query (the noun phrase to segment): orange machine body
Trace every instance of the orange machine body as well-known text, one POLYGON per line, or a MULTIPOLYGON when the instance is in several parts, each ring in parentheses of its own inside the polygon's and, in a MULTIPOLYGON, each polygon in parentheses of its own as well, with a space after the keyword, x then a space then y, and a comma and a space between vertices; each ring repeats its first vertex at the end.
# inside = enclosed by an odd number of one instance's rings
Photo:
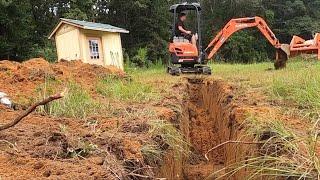
POLYGON ((318 59, 320 60, 320 33, 315 34, 315 38, 311 40, 306 40, 298 36, 294 36, 290 44, 290 56, 293 57, 302 54, 317 54, 318 59))
POLYGON ((169 45, 169 52, 175 57, 172 57, 176 64, 187 63, 197 63, 197 60, 199 56, 199 53, 197 47, 192 44, 188 42, 171 42, 169 45))

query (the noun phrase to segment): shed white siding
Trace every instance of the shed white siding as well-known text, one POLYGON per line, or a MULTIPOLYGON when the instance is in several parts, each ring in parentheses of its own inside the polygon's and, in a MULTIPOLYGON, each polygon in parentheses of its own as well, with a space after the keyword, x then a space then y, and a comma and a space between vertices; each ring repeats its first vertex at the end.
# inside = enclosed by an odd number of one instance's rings
POLYGON ((63 59, 68 60, 77 60, 82 59, 79 41, 79 29, 69 25, 65 24, 66 25, 62 25, 60 29, 58 31, 55 38, 56 40, 56 45, 57 49, 58 57, 59 60, 63 59))
POLYGON ((123 69, 124 65, 122 46, 121 42, 121 38, 120 33, 106 33, 102 38, 102 40, 104 47, 105 62, 106 64, 118 67, 121 69, 123 69))
POLYGON ((123 70, 124 68, 123 55, 121 39, 120 33, 130 33, 127 30, 113 26, 105 24, 95 23, 75 20, 65 19, 60 19, 62 20, 58 25, 52 32, 49 37, 49 39, 54 38, 56 42, 57 52, 58 56, 58 60, 64 59, 65 60, 80 60, 86 63, 101 65, 106 66, 114 66, 119 68, 123 70))

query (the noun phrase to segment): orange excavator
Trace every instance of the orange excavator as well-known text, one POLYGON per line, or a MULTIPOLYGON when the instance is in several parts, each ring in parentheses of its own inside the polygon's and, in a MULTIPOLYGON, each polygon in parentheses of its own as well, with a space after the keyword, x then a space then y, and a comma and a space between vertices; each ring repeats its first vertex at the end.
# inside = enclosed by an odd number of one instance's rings
POLYGON ((293 36, 293 38, 290 44, 290 56, 293 57, 302 54, 317 54, 317 57, 320 61, 320 33, 316 33, 313 40, 306 40, 298 36, 293 36))
POLYGON ((173 27, 175 27, 177 22, 176 20, 179 13, 186 11, 195 11, 197 19, 197 30, 193 33, 198 34, 198 41, 196 46, 192 44, 188 40, 183 37, 179 37, 175 35, 175 30, 172 30, 172 35, 171 40, 169 46, 169 51, 171 55, 171 60, 167 71, 172 75, 178 75, 182 73, 200 73, 210 75, 212 70, 206 65, 209 59, 210 61, 218 51, 231 35, 240 30, 250 28, 257 28, 276 49, 276 55, 275 68, 278 69, 284 68, 290 54, 290 48, 288 44, 281 44, 275 35, 264 20, 260 17, 254 17, 233 19, 229 21, 226 25, 216 36, 209 44, 204 50, 202 46, 201 33, 200 17, 201 7, 199 3, 179 3, 181 4, 176 4, 170 7, 170 12, 172 12, 174 16, 173 27))

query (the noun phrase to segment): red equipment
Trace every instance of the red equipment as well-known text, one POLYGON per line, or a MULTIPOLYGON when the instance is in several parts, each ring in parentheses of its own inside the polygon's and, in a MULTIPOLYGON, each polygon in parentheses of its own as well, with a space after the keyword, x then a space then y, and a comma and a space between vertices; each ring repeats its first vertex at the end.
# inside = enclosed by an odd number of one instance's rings
POLYGON ((314 36, 316 37, 312 40, 307 40, 307 41, 302 38, 298 36, 294 36, 290 44, 290 56, 293 57, 302 54, 317 54, 318 59, 320 60, 320 33, 318 33, 314 36))
POLYGON ((257 27, 260 31, 267 39, 276 49, 276 55, 275 68, 278 69, 284 68, 290 54, 290 49, 288 44, 281 44, 267 24, 263 19, 259 17, 255 17, 234 19, 230 20, 226 25, 217 35, 203 51, 201 38, 200 17, 201 6, 197 3, 184 3, 171 6, 170 10, 174 15, 174 20, 173 27, 177 26, 176 25, 176 20, 177 14, 183 11, 190 10, 197 12, 197 33, 199 37, 197 47, 193 45, 187 40, 182 37, 177 37, 173 29, 172 36, 171 41, 169 45, 169 51, 171 55, 171 64, 168 68, 168 72, 173 75, 178 75, 181 73, 196 73, 211 74, 211 70, 207 65, 207 60, 211 60, 216 53, 227 40, 231 35, 240 30, 248 28, 257 27))
MULTIPOLYGON (((243 18, 233 19, 228 22, 225 26, 210 43, 206 49, 204 51, 209 52, 208 59, 212 59, 213 57, 221 47, 231 35, 240 30, 250 28, 257 27, 260 31, 266 38, 276 49, 276 58, 277 62, 280 60, 287 60, 289 53, 290 55, 289 49, 289 45, 285 44, 281 44, 275 35, 264 20, 260 17, 252 17, 248 18, 243 18)), ((283 66, 279 67, 279 65, 276 65, 276 69, 283 68, 283 66)))

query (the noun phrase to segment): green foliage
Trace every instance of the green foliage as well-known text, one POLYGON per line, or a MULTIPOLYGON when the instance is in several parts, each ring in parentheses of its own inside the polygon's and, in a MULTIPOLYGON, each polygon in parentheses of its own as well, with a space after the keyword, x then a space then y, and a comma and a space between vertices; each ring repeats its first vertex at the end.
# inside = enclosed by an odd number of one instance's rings
POLYGON ((81 9, 75 8, 74 9, 70 9, 70 11, 64 14, 64 17, 70 19, 84 20, 88 20, 88 19, 87 15, 80 10, 81 9))
POLYGON ((154 91, 151 85, 149 85, 130 80, 131 79, 123 79, 116 76, 114 76, 110 75, 103 78, 97 86, 97 92, 104 96, 118 101, 137 102, 147 102, 159 97, 153 92, 154 91))
POLYGON ((34 27, 32 21, 32 14, 30 14, 31 7, 27 0, 13 0, 11 1, 1 1, 0 6, 1 11, 0 12, 0 59, 18 59, 21 57, 26 57, 30 54, 32 45, 32 37, 29 35, 32 31, 34 27))
POLYGON ((142 67, 148 66, 150 62, 148 61, 147 52, 148 54, 148 49, 146 48, 140 48, 137 50, 137 54, 131 59, 131 64, 132 62, 135 66, 142 67))
POLYGON ((267 43, 265 40, 261 40, 261 36, 255 37, 253 31, 242 31, 233 35, 220 52, 220 56, 230 62, 230 60, 236 62, 249 63, 265 61, 267 58, 268 60, 268 55, 266 51, 264 51, 260 50, 266 47, 267 43))
MULTIPOLYGON (((169 6, 180 1, 176 0, 115 0, 105 1, 83 0, 34 0, 30 1, 24 0, 0 0, 0 59, 23 60, 35 55, 40 54, 47 58, 54 59, 53 55, 55 46, 48 46, 47 37, 50 32, 57 23, 61 17, 106 23, 121 27, 130 30, 130 34, 122 36, 123 41, 123 45, 126 49, 129 56, 141 63, 141 56, 136 60, 137 50, 143 47, 147 48, 146 58, 152 62, 160 59, 167 61, 169 57, 167 46, 170 35, 169 27, 172 22, 172 16, 168 11, 169 6)), ((265 18, 268 22, 281 42, 286 43, 290 42, 292 35, 299 35, 305 38, 312 38, 313 33, 317 32, 320 28, 320 0, 293 0, 275 1, 247 0, 243 1, 229 0, 200 0, 203 8, 202 19, 204 47, 214 36, 230 19, 238 17, 261 16, 265 18)), ((225 49, 221 50, 218 58, 228 61, 233 61, 249 63, 259 61, 266 58, 273 59, 274 54, 273 48, 268 47, 259 33, 254 32, 237 34, 226 44, 225 49)), ((188 23, 188 29, 194 30, 194 23, 188 23)), ((193 19, 192 13, 189 19, 193 19)))
POLYGON ((12 2, 12 0, 1 0, 0 3, 1 6, 5 7, 9 6, 12 2))
POLYGON ((57 52, 55 50, 55 45, 54 47, 53 42, 49 42, 49 41, 43 46, 36 44, 35 43, 31 53, 30 58, 37 57, 41 57, 49 61, 50 62, 56 62, 57 58, 57 52))

